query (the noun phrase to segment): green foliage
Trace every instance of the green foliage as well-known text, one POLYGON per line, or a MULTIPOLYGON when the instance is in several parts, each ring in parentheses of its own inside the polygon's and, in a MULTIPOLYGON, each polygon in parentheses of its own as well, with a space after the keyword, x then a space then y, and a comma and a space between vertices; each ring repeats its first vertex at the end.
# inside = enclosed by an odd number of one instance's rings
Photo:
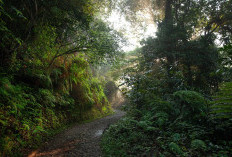
MULTIPOLYGON (((221 140, 223 132, 228 135, 230 129, 230 123, 220 126, 220 122, 211 121, 207 116, 208 112, 205 98, 200 93, 193 91, 177 91, 165 101, 159 98, 152 96, 143 98, 144 102, 143 106, 132 106, 129 111, 127 117, 120 121, 116 125, 112 125, 104 134, 102 140, 102 149, 106 156, 131 156, 140 155, 169 156, 197 156, 218 155, 221 150, 228 156, 231 152, 227 146, 220 142, 211 138, 215 136, 221 140), (132 143, 130 139, 141 139, 141 141, 132 143), (220 129, 225 129, 229 129, 227 133, 220 129), (218 145, 218 149, 215 149, 214 145, 218 145)), ((232 137, 228 136, 228 140, 224 140, 223 142, 228 144, 232 137)))
MULTIPOLYGON (((104 62, 112 65, 118 62, 118 61, 123 55, 122 50, 120 50, 121 47, 119 43, 123 43, 125 42, 123 36, 118 32, 109 27, 108 25, 101 20, 97 19, 99 20, 95 20, 95 22, 91 23, 91 27, 90 27, 88 36, 91 39, 88 44, 88 48, 90 45, 91 47, 86 53, 89 57, 90 62, 98 63, 104 62)), ((88 38, 84 40, 88 41, 88 38)))
POLYGON ((6 154, 10 154, 23 147, 37 141, 40 141, 42 134, 46 133, 45 129, 46 130, 59 127, 61 123, 61 120, 56 113, 59 111, 54 111, 54 102, 57 98, 48 90, 41 89, 37 91, 25 84, 21 84, 13 85, 9 79, 5 77, 6 78, 1 78, 0 96, 1 100, 0 113, 1 128, 0 132, 2 136, 1 135, 0 141, 6 141, 4 142, 0 142, 1 147, 0 151, 6 154))
POLYGON ((57 42, 56 44, 57 35, 56 30, 54 27, 47 25, 49 26, 44 25, 46 26, 37 26, 34 31, 35 35, 33 42, 29 43, 28 46, 27 53, 24 54, 24 60, 26 60, 27 61, 29 65, 27 66, 31 66, 36 68, 41 67, 48 67, 50 62, 57 52, 57 51, 61 51, 57 42))
POLYGON ((224 45, 224 47, 220 49, 221 54, 223 58, 222 59, 222 64, 225 66, 231 67, 232 62, 231 64, 232 52, 232 45, 228 44, 229 45, 224 45))
POLYGON ((133 64, 127 64, 128 68, 125 70, 123 79, 128 88, 126 92, 131 104, 128 108, 128 114, 124 121, 119 121, 117 124, 110 127, 103 136, 102 140, 105 156, 163 156, 167 157, 178 156, 231 156, 232 152, 231 148, 231 107, 230 103, 231 87, 231 83, 225 83, 219 89, 212 102, 212 106, 209 107, 208 100, 212 99, 211 95, 217 91, 220 83, 224 80, 231 81, 231 43, 231 0, 227 1, 214 0, 204 1, 197 1, 193 0, 185 1, 175 1, 171 0, 159 1, 147 1, 146 5, 141 5, 139 1, 126 0, 122 2, 113 2, 120 5, 121 12, 126 12, 129 19, 136 16, 130 14, 149 8, 149 10, 155 9, 152 17, 159 16, 157 21, 158 25, 156 37, 150 37, 141 42, 142 47, 138 52, 133 64), (148 146, 142 141, 132 144, 129 142, 131 138, 137 138, 139 135, 141 139, 148 136, 148 146), (225 44, 222 48, 218 49, 215 43, 216 38, 221 40, 225 44), (157 13, 157 6, 162 11, 157 13), (212 112, 210 117, 210 108, 212 112), (137 150, 138 147, 143 149, 137 150), (123 125, 128 123, 131 125, 123 125))
POLYGON ((174 154, 178 155, 182 155, 183 153, 181 149, 176 143, 172 142, 169 144, 169 148, 174 154))
POLYGON ((104 93, 103 86, 103 84, 95 77, 93 77, 89 68, 89 64, 85 59, 83 55, 79 55, 73 62, 69 70, 70 73, 69 80, 71 80, 71 94, 74 99, 77 106, 80 111, 81 109, 83 113, 77 113, 77 115, 82 117, 81 118, 83 119, 96 118, 101 116, 102 115, 111 113, 111 109, 109 105, 109 103, 104 93), (93 111, 93 114, 89 113, 89 111, 93 111))
POLYGON ((205 105, 203 105, 205 102, 204 98, 201 94, 194 91, 178 91, 173 94, 174 96, 177 100, 178 101, 181 103, 186 104, 194 108, 197 108, 205 105))
POLYGON ((193 140, 191 142, 191 148, 197 150, 204 150, 202 151, 206 150, 207 147, 206 146, 205 142, 201 140, 197 139, 193 140))
MULTIPOLYGON (((223 80, 231 81, 231 0, 225 1, 214 0, 202 1, 191 0, 187 1, 179 1, 168 0, 164 1, 146 1, 147 5, 151 4, 157 6, 148 8, 152 11, 158 6, 162 12, 155 14, 160 16, 158 23, 158 30, 155 38, 148 38, 141 43, 143 47, 130 54, 133 64, 122 65, 129 66, 124 76, 125 84, 130 89, 127 94, 131 101, 128 116, 109 128, 102 139, 103 150, 106 156, 189 156, 229 156, 231 152, 231 83, 225 83, 215 97, 212 107, 212 118, 208 116, 207 103, 201 93, 208 97, 218 88, 218 84, 223 80), (218 50, 214 43, 216 37, 215 32, 221 35, 221 40, 226 44, 220 50, 222 56, 219 63, 218 50)), ((0 156, 17 156, 16 152, 40 141, 43 136, 47 134, 49 130, 53 130, 68 122, 95 118, 111 113, 111 108, 104 93, 102 82, 92 75, 90 67, 94 63, 111 62, 115 63, 122 55, 120 51, 120 44, 123 40, 120 33, 113 30, 95 16, 101 8, 103 2, 90 0, 73 0, 67 3, 67 0, 34 1, 26 0, 19 1, 0 0, 0 123, 0 156)), ((119 3, 123 12, 144 10, 144 5, 136 6, 140 1, 127 0, 122 2, 110 2, 110 4, 119 3)))
POLYGON ((211 108, 212 110, 212 114, 214 118, 231 119, 232 117, 232 98, 231 94, 232 90, 232 82, 226 82, 221 85, 219 90, 214 97, 214 99, 211 104, 212 104, 211 108))
POLYGON ((99 1, 85 0, 74 0, 67 2, 66 0, 38 1, 23 0, 19 2, 15 1, 0 0, 0 107, 0 156, 20 156, 21 152, 25 153, 36 146, 48 134, 50 130, 55 130, 68 123, 75 121, 81 121, 98 118, 113 112, 103 90, 103 83, 93 76, 90 67, 95 63, 101 63, 104 61, 115 62, 121 55, 119 42, 122 38, 120 34, 113 30, 101 20, 95 17, 101 8, 103 3, 99 1))
POLYGON ((112 113, 111 108, 104 93, 101 83, 97 78, 92 77, 91 71, 89 69, 89 65, 83 55, 77 57, 70 66, 68 70, 61 68, 57 68, 52 71, 50 75, 42 69, 37 69, 37 67, 47 67, 43 65, 28 66, 23 75, 17 75, 26 79, 22 81, 16 77, 1 77, 0 82, 0 127, 1 125, 0 134, 2 135, 0 138, 0 151, 4 154, 10 155, 16 151, 29 146, 29 145, 38 143, 48 132, 50 130, 56 129, 69 122, 80 120, 85 120, 98 118, 108 114, 112 113), (67 90, 53 90, 53 87, 58 85, 56 84, 61 84, 67 90), (70 97, 69 90, 77 88, 80 90, 77 92, 73 92, 70 97), (74 85, 71 89, 70 85, 74 85))
POLYGON ((129 118, 125 118, 121 120, 120 121, 120 122, 115 125, 110 126, 110 128, 105 132, 103 137, 102 138, 102 148, 106 156, 126 156, 130 155, 131 156, 135 156, 142 155, 142 152, 145 152, 149 150, 152 143, 152 140, 151 142, 147 133, 151 132, 152 130, 146 122, 139 122, 133 119, 129 118), (146 128, 146 130, 143 129, 146 128))
MULTIPOLYGON (((14 34, 12 30, 8 28, 8 22, 7 24, 6 20, 13 20, 13 16, 9 13, 7 7, 6 9, 5 5, 3 1, 0 1, 0 47, 3 49, 7 49, 11 44, 11 48, 13 48, 13 49, 19 45, 20 45, 22 44, 22 40, 16 35, 14 34)), ((12 7, 12 11, 13 10, 18 13, 17 14, 18 17, 21 16, 23 17, 22 14, 23 13, 14 7, 12 7)), ((4 55, 0 58, 2 59, 2 57, 7 57, 9 54, 9 52, 4 54, 1 50, 1 55, 4 55)), ((0 60, 0 65, 4 65, 3 60, 0 60)))
POLYGON ((206 102, 204 98, 201 94, 194 91, 178 91, 173 94, 173 95, 177 105, 176 107, 178 107, 175 109, 179 109, 179 111, 181 115, 185 119, 197 120, 198 122, 201 121, 204 116, 206 116, 207 107, 206 106, 206 102))
POLYGON ((85 120, 98 118, 108 114, 112 113, 111 108, 104 93, 100 82, 97 78, 93 78, 89 75, 86 80, 78 80, 84 89, 89 89, 81 91, 84 97, 78 99, 78 103, 69 95, 61 92, 57 93, 50 89, 38 88, 32 88, 29 84, 21 83, 13 84, 14 79, 7 77, 1 77, 0 82, 0 129, 0 152, 4 154, 11 155, 15 152, 29 146, 33 148, 37 147, 36 144, 40 142, 42 138, 46 136, 50 130, 56 129, 69 122, 80 120, 85 120), (86 107, 85 102, 90 101, 87 99, 91 99, 92 107, 86 107), (87 79, 89 84, 84 83, 87 79), (83 102, 79 101, 83 99, 83 102), (81 108, 85 106, 85 109, 81 108))
POLYGON ((232 60, 232 45, 230 44, 226 44, 228 45, 223 45, 225 46, 219 49, 220 51, 220 58, 221 56, 220 61, 222 67, 220 67, 222 68, 217 71, 220 73, 222 73, 223 77, 223 79, 226 83, 227 82, 231 81, 231 77, 232 71, 231 67, 232 65, 231 58, 232 60))

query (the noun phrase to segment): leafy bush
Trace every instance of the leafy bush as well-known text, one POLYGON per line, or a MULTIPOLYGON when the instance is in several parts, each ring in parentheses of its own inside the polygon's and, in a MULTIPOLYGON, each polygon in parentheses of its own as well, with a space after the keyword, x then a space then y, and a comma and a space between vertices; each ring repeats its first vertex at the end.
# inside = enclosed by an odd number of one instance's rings
POLYGON ((139 122, 128 117, 129 118, 124 118, 117 123, 117 124, 110 126, 110 127, 104 134, 102 138, 102 143, 101 141, 102 148, 106 156, 137 156, 141 155, 145 152, 147 152, 148 153, 151 148, 153 141, 150 140, 149 132, 153 132, 155 128, 146 123, 141 121, 139 122))
POLYGON ((183 153, 181 149, 176 143, 172 142, 169 144, 169 148, 174 154, 178 155, 182 155, 183 153))
POLYGON ((0 134, 1 134, 0 141, 0 151, 6 154, 10 154, 14 152, 18 149, 26 146, 32 143, 36 143, 41 140, 42 135, 47 133, 47 130, 56 128, 61 126, 62 121, 58 115, 58 111, 55 111, 54 107, 55 107, 56 98, 52 92, 45 89, 41 89, 38 91, 29 87, 29 86, 25 84, 21 84, 13 85, 9 79, 5 77, 0 80, 0 101, 2 105, 0 107, 0 127, 1 125, 0 134))
POLYGON ((204 98, 201 94, 194 91, 178 91, 173 94, 176 105, 176 109, 178 109, 180 113, 181 117, 182 115, 184 120, 185 119, 196 121, 202 121, 202 117, 203 119, 205 117, 207 113, 207 109, 206 102, 204 98))
POLYGON ((201 150, 205 151, 206 149, 206 145, 204 141, 197 139, 193 140, 191 142, 191 148, 197 150, 201 150))
POLYGON ((75 115, 82 119, 92 119, 100 117, 104 115, 112 113, 112 111, 109 103, 106 97, 103 89, 103 85, 97 78, 93 77, 89 68, 89 63, 85 60, 83 55, 80 55, 79 57, 74 60, 74 62, 69 69, 70 71, 70 75, 69 77, 71 81, 71 95, 75 101, 77 111, 75 115))

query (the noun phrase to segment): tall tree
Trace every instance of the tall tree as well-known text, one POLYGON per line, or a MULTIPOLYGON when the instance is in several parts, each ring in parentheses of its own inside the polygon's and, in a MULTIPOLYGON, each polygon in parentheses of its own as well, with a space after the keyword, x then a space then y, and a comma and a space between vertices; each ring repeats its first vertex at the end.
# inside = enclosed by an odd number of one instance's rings
MULTIPOLYGON (((199 17, 201 17, 201 8, 207 6, 201 6, 201 3, 194 1, 177 1, 167 0, 165 4, 164 11, 164 18, 158 25, 157 38, 151 38, 144 42, 143 52, 145 60, 149 61, 154 64, 156 64, 157 60, 161 61, 166 70, 167 75, 165 80, 168 91, 172 92, 180 88, 197 88, 202 89, 207 91, 212 87, 217 87, 218 80, 218 76, 212 75, 217 69, 218 52, 217 51, 214 44, 214 34, 208 33, 200 35, 195 34, 199 28, 199 17), (178 76, 181 72, 182 77, 178 76)), ((203 31, 206 32, 206 29, 203 28, 203 31)))

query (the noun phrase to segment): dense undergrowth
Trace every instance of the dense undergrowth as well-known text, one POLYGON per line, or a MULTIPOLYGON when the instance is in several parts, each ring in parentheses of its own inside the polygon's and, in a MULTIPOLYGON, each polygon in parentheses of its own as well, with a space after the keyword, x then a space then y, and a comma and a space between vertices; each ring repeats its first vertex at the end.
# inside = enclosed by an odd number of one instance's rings
MULTIPOLYGON (((85 120, 95 119, 112 113, 110 105, 105 95, 100 81, 92 76, 90 71, 86 70, 87 66, 81 71, 77 71, 76 76, 79 80, 72 81, 70 92, 68 89, 61 90, 58 86, 62 85, 60 80, 52 85, 57 86, 57 90, 55 87, 51 88, 44 88, 50 83, 51 78, 47 76, 46 80, 41 79, 42 75, 34 75, 31 83, 27 83, 24 81, 18 81, 16 77, 8 76, 1 77, 0 82, 0 124, 1 128, 0 133, 1 135, 0 140, 1 156, 10 155, 16 155, 16 156, 29 151, 34 148, 36 148, 47 134, 65 125, 75 122, 81 122, 85 120), (40 87, 33 82, 40 84, 40 87)), ((62 73, 60 75, 57 79, 61 79, 62 73)))
MULTIPOLYGON (((139 109, 132 105, 130 108, 126 117, 122 119, 116 124, 111 126, 105 133, 102 140, 102 149, 106 156, 155 156, 159 157, 186 156, 202 156, 229 157, 232 153, 231 146, 232 148, 232 138, 231 134, 232 130, 232 123, 231 119, 215 119, 215 114, 211 111, 216 107, 211 106, 209 100, 205 99, 201 94, 193 91, 178 91, 171 95, 170 100, 163 100, 156 97, 158 96, 149 97, 139 109)), ((217 107, 222 109, 224 108, 219 106, 217 107)))
MULTIPOLYGON (((115 124, 110 126, 105 132, 102 138, 101 144, 104 156, 142 156, 171 157, 175 156, 186 157, 228 157, 232 155, 232 95, 231 68, 227 67, 219 70, 225 72, 220 76, 225 80, 218 84, 218 89, 210 88, 206 88, 207 78, 204 86, 199 86, 202 82, 195 79, 190 80, 198 84, 198 88, 188 85, 187 79, 184 75, 185 70, 181 65, 177 67, 179 71, 171 71, 171 78, 167 76, 167 72, 165 68, 166 63, 154 62, 151 67, 146 67, 147 62, 144 62, 144 57, 141 48, 132 54, 137 54, 136 62, 139 64, 133 67, 127 68, 124 74, 124 84, 128 86, 124 91, 131 103, 124 108, 127 110, 127 115, 115 124), (169 87, 169 83, 173 85, 169 87)), ((226 52, 231 52, 231 48, 222 49, 226 52)), ((193 76, 198 75, 196 70, 193 76)), ((201 75, 202 78, 208 75, 201 75)))

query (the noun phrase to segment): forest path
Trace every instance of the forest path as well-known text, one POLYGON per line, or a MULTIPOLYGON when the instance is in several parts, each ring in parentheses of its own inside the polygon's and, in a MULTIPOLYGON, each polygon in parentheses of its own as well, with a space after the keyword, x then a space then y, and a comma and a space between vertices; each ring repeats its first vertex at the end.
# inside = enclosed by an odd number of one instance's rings
POLYGON ((62 156, 69 157, 100 157, 101 155, 100 142, 102 133, 109 125, 114 123, 126 114, 124 112, 120 110, 115 110, 115 114, 87 123, 83 124, 78 124, 62 132, 57 135, 50 141, 46 143, 38 150, 29 155, 28 157, 46 157, 50 156, 55 157, 64 157, 62 156))

